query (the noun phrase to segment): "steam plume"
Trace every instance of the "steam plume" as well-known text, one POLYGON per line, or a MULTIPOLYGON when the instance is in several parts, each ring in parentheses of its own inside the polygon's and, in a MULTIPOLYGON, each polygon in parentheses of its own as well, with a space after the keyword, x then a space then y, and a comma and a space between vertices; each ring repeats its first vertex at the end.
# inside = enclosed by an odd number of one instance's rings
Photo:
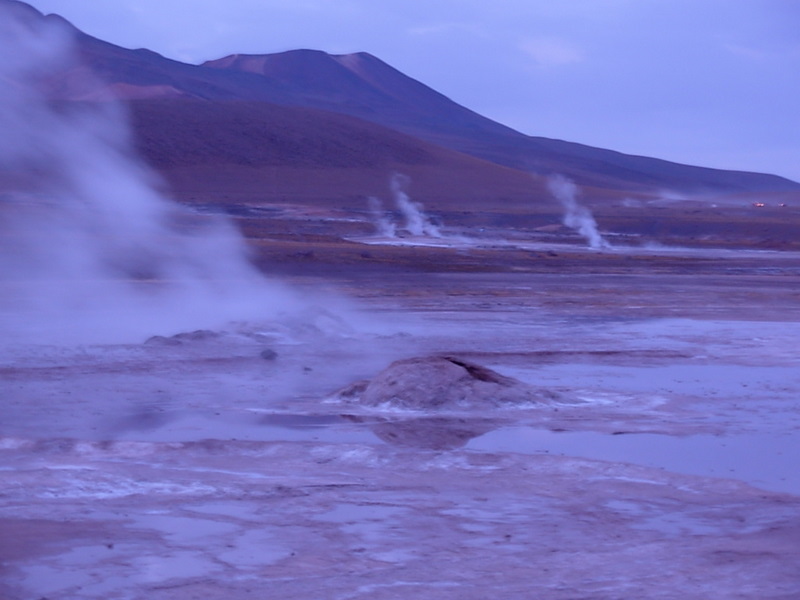
POLYGON ((562 175, 554 175, 547 178, 547 186, 550 192, 562 205, 565 211, 562 222, 566 226, 576 230, 587 240, 589 247, 595 249, 610 248, 611 246, 598 232, 597 225, 590 211, 578 203, 577 198, 579 194, 579 190, 575 183, 562 175))
POLYGON ((415 202, 409 197, 405 190, 410 180, 407 176, 395 172, 390 181, 390 187, 397 206, 405 218, 405 224, 404 229, 414 236, 427 236, 439 238, 442 237, 441 233, 438 227, 431 222, 429 218, 423 211, 424 208, 421 203, 415 202))
POLYGON ((378 236, 391 238, 396 237, 396 226, 391 220, 389 215, 384 211, 382 203, 379 198, 373 197, 368 198, 370 212, 377 231, 378 236))
POLYGON ((134 341, 155 333, 172 333, 194 327, 213 327, 234 319, 265 317, 290 304, 288 291, 265 281, 247 260, 244 246, 238 234, 229 223, 191 215, 159 194, 157 177, 132 154, 129 141, 131 136, 120 107, 111 101, 93 105, 53 101, 43 90, 59 74, 76 66, 71 57, 71 31, 62 22, 22 11, 14 4, 0 7, 0 154, 0 183, 5 183, 6 194, 0 194, 0 336, 36 341, 134 341))

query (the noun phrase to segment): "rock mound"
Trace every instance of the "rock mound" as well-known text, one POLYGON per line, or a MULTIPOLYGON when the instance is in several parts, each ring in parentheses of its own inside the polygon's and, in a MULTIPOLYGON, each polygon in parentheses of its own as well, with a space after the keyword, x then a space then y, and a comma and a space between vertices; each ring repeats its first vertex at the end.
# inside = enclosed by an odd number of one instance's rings
POLYGON ((144 343, 147 345, 174 346, 181 345, 185 343, 202 342, 219 339, 225 334, 208 330, 195 330, 197 331, 179 333, 168 337, 158 335, 148 338, 144 343))
POLYGON ((461 409, 540 403, 555 399, 555 393, 537 390, 522 382, 502 375, 488 368, 451 356, 433 356, 405 359, 394 362, 370 381, 354 385, 340 393, 340 398, 369 406, 388 406, 412 410, 461 409))

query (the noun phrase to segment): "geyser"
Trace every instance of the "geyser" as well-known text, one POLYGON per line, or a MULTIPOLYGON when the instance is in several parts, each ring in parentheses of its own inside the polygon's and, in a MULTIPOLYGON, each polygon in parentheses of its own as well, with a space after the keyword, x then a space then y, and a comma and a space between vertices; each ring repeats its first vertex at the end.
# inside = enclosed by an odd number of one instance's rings
POLYGON ((64 73, 86 79, 86 73, 72 57, 72 30, 64 23, 15 6, 0 6, 0 135, 0 287, 0 333, 4 338, 39 342, 140 341, 152 334, 218 326, 232 320, 267 318, 295 302, 287 290, 265 280, 247 261, 245 247, 237 231, 228 222, 194 214, 163 197, 157 177, 133 154, 123 108, 111 100, 98 103, 57 102, 48 92, 64 73))
POLYGON ((376 228, 376 232, 378 236, 391 238, 396 237, 396 225, 391 219, 391 215, 384 210, 382 202, 377 197, 369 197, 368 200, 370 213, 373 222, 376 228))
POLYGON ((597 249, 610 248, 611 246, 599 233, 596 222, 591 213, 587 208, 578 203, 579 189, 573 181, 561 175, 554 175, 547 178, 547 187, 551 194, 560 202, 564 209, 563 224, 569 228, 577 230, 587 241, 590 248, 597 249))
POLYGON ((397 173, 395 173, 390 180, 390 187, 397 207, 405 219, 404 229, 410 234, 414 236, 426 236, 439 238, 442 237, 441 233, 438 227, 432 223, 430 219, 424 212, 424 208, 421 203, 413 201, 406 192, 407 187, 410 181, 408 176, 397 173))

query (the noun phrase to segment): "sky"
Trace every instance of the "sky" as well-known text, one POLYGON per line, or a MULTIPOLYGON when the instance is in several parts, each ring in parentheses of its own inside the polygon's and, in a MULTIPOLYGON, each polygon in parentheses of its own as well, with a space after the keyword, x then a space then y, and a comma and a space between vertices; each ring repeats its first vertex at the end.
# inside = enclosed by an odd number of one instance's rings
POLYGON ((26 0, 44 13, 59 13, 88 34, 128 48, 148 48, 173 59, 194 63, 235 53, 269 53, 300 48, 320 49, 335 54, 366 51, 472 110, 527 134, 567 140, 620 151, 710 167, 768 172, 800 181, 800 0, 492 0, 175 0, 26 0))

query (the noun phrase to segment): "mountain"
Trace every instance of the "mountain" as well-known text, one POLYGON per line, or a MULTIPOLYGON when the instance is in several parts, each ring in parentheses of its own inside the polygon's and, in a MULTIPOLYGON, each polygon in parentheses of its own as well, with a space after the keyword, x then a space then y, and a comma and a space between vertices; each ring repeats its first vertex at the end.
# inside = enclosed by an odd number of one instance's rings
POLYGON ((540 174, 563 173, 585 184, 619 187, 667 187, 685 192, 768 190, 772 191, 798 189, 798 184, 775 176, 688 166, 662 160, 630 155, 559 140, 528 136, 481 116, 395 69, 368 53, 333 55, 311 50, 296 50, 277 54, 261 55, 235 55, 204 63, 204 66, 228 72, 249 73, 262 76, 274 88, 292 95, 292 104, 345 113, 405 132, 430 142, 510 167, 540 174))
POLYGON ((246 101, 215 102, 184 98, 180 99, 140 99, 127 102, 139 153, 170 182, 175 193, 185 200, 223 204, 299 200, 307 203, 362 209, 366 207, 365 197, 387 195, 391 173, 401 172, 412 178, 415 189, 442 209, 456 210, 466 203, 474 206, 479 200, 486 210, 502 198, 511 210, 515 204, 529 203, 535 180, 528 174, 450 150, 388 128, 345 115, 307 108, 246 101))
MULTIPOLYGON (((99 100, 111 95, 130 101, 141 147, 146 155, 164 167, 199 159, 198 152, 226 164, 254 164, 268 155, 274 160, 292 146, 296 160, 311 161, 305 154, 310 144, 319 164, 341 161, 352 153, 360 167, 389 148, 419 146, 411 154, 431 156, 450 150, 449 161, 479 159, 480 168, 488 169, 490 163, 504 168, 494 174, 510 176, 511 171, 542 175, 561 173, 586 186, 624 192, 657 193, 664 189, 689 194, 750 193, 798 191, 800 184, 774 175, 704 168, 622 153, 559 140, 528 136, 479 115, 367 53, 332 55, 316 50, 298 50, 268 55, 234 55, 197 65, 181 63, 145 49, 130 50, 96 39, 70 26, 77 42, 81 62, 48 82, 52 96, 68 100, 99 100), (246 121, 260 112, 259 125, 234 137, 230 124, 237 114, 247 113, 246 121), (325 132, 327 142, 313 142, 314 131, 325 132), (167 130, 182 132, 173 142, 165 138, 167 130), (167 128, 153 115, 169 113, 167 128), (347 152, 337 153, 336 135, 347 152), (360 139, 365 145, 359 149, 352 146, 360 139), (350 126, 360 133, 349 135, 350 126), (177 106, 193 106, 184 112, 177 106)), ((14 4, 52 21, 17 0, 1 0, 5 5, 14 4)))
MULTIPOLYGON (((74 39, 79 54, 74 61, 66 58, 38 71, 34 84, 52 103, 68 105, 95 104, 121 97, 132 127, 133 141, 140 155, 166 179, 174 196, 183 200, 207 203, 316 201, 342 206, 366 208, 366 195, 387 195, 391 173, 402 172, 413 178, 415 190, 454 206, 482 195, 490 188, 499 197, 514 196, 519 202, 528 201, 533 181, 530 175, 472 157, 374 123, 344 114, 289 104, 292 95, 257 75, 234 71, 230 72, 172 61, 147 50, 127 50, 82 33, 58 16, 43 16, 26 4, 10 0, 0 0, 0 9, 12 10, 28 27, 67 29, 74 39)), ((12 188, 21 181, 35 181, 40 174, 3 169, 0 164, 0 188, 12 188)), ((0 93, 5 82, 0 75, 0 93)))

